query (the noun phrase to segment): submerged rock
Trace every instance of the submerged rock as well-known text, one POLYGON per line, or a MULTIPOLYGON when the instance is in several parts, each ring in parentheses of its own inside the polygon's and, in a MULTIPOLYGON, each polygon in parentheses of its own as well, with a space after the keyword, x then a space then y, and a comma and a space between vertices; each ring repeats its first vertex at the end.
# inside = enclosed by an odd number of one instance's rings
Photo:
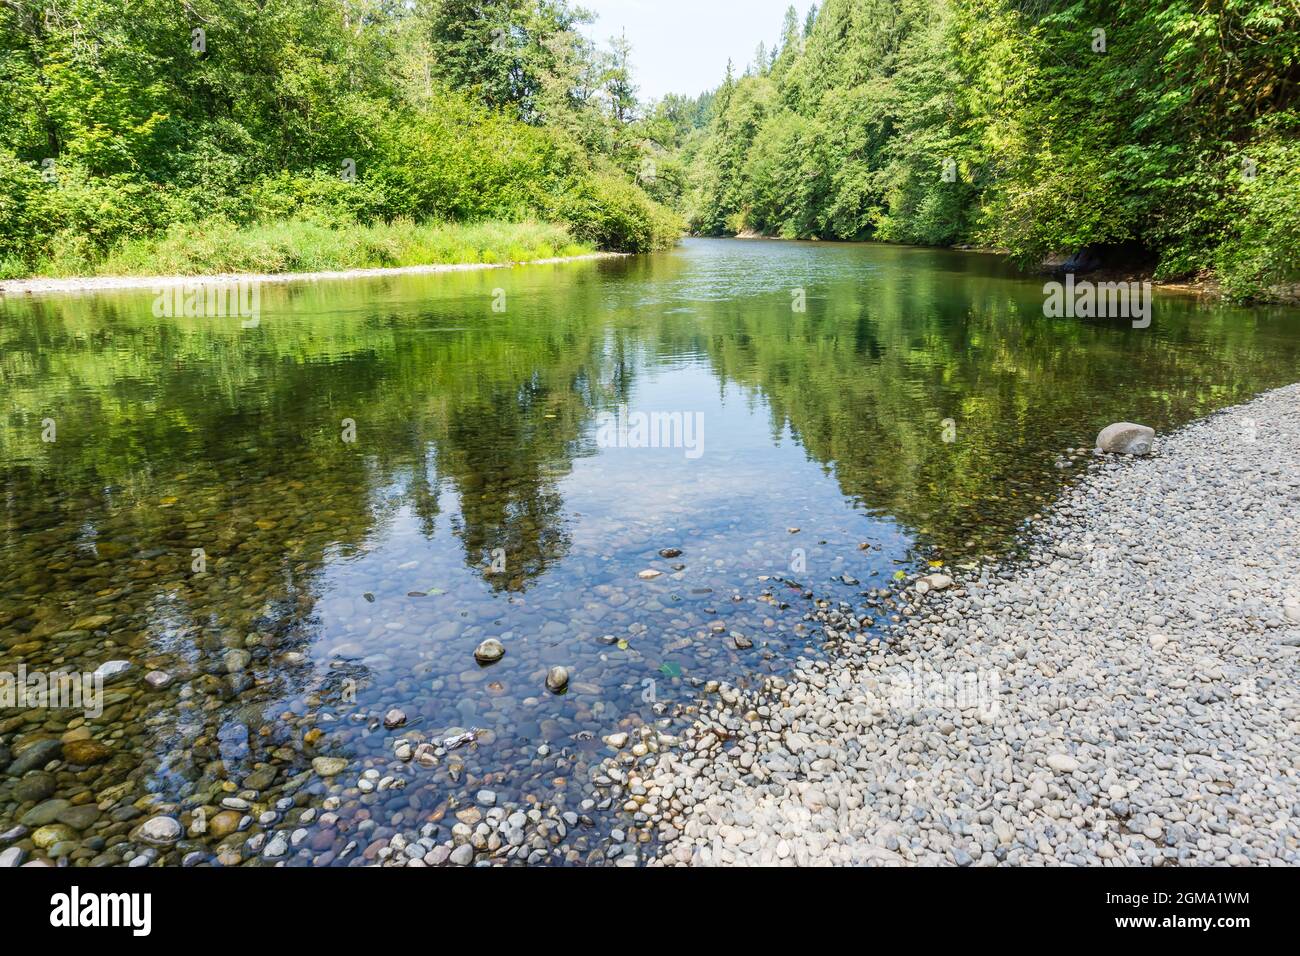
POLYGON ((220 840, 236 832, 239 828, 242 816, 239 812, 231 810, 222 810, 213 816, 208 825, 208 831, 215 840, 220 840))
POLYGON ((546 678, 546 685, 552 692, 557 693, 563 692, 567 688, 569 681, 569 673, 566 668, 559 666, 554 666, 549 671, 546 678))
POLYGON ((94 671, 92 676, 102 680, 106 685, 121 677, 132 669, 132 665, 129 661, 121 660, 112 660, 102 664, 94 671))
POLYGON ((53 775, 42 771, 37 771, 21 779, 14 787, 14 792, 21 802, 38 802, 50 796, 55 792, 57 785, 56 780, 53 775))
POLYGON ((181 838, 183 831, 181 825, 176 819, 166 816, 156 816, 147 821, 136 830, 136 838, 144 842, 158 846, 168 846, 175 843, 181 838))
POLYGON ((64 744, 63 753, 65 759, 72 764, 87 766, 103 762, 111 756, 112 752, 111 748, 100 741, 88 739, 70 741, 64 744))
POLYGON ((38 829, 32 834, 31 841, 37 848, 48 849, 57 843, 77 840, 77 834, 68 826, 64 824, 52 824, 38 829))
POLYGON ((324 777, 331 777, 340 774, 347 766, 348 762, 345 758, 329 757, 317 757, 312 760, 312 766, 316 773, 324 777))
POLYGON ((60 740, 46 739, 33 744, 17 755, 7 768, 7 775, 12 776, 20 776, 28 772, 41 767, 60 756, 64 746, 60 740))
POLYGON ((56 798, 44 801, 31 809, 21 817, 21 824, 30 827, 41 827, 55 822, 61 813, 72 806, 68 800, 56 798))

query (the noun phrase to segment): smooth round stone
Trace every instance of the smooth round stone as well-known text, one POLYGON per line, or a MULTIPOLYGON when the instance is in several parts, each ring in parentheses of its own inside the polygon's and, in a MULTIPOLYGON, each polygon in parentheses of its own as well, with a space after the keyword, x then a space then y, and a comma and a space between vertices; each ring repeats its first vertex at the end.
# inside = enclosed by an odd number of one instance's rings
POLYGON ((94 825, 101 816, 101 812, 96 805, 91 804, 82 806, 70 807, 58 815, 58 821, 68 825, 79 831, 85 831, 94 825))
POLYGON ((100 665, 94 672, 92 676, 101 680, 106 684, 118 679, 130 671, 133 665, 129 661, 121 660, 111 660, 100 665))
POLYGON ((239 812, 231 810, 223 810, 214 815, 208 823, 208 830, 214 840, 221 840, 238 830, 242 816, 239 812))
POLYGON ((32 841, 35 846, 42 849, 48 849, 58 843, 68 841, 73 841, 77 840, 77 835, 72 828, 64 824, 53 824, 41 827, 32 834, 32 841))
POLYGON ((500 660, 505 654, 504 645, 498 640, 494 638, 488 638, 478 645, 474 653, 475 659, 482 664, 490 664, 500 660))
POLYGON ((1052 754, 1047 759, 1047 765, 1054 770, 1061 773, 1073 773, 1079 768, 1078 760, 1066 754, 1052 754))
POLYGON ((87 766, 96 764, 106 761, 112 754, 112 749, 102 742, 90 739, 70 741, 64 744, 63 752, 65 760, 73 764, 87 766))
POLYGON ((348 762, 345 758, 329 757, 317 757, 312 760, 312 766, 316 773, 323 777, 330 777, 338 775, 346 769, 348 762))
POLYGON ((61 813, 71 808, 70 802, 64 799, 57 798, 44 801, 25 813, 19 821, 24 825, 30 827, 39 827, 56 822, 61 813))
POLYGON ((273 784, 278 772, 275 767, 265 767, 256 770, 243 779, 242 784, 245 790, 261 791, 265 790, 273 784))
POLYGON ((38 741, 27 747, 13 759, 7 770, 8 775, 20 777, 29 771, 38 769, 61 755, 64 744, 61 740, 51 740, 47 739, 38 741))
POLYGON ((157 816, 148 820, 137 829, 136 837, 144 842, 159 846, 167 846, 175 843, 181 838, 183 831, 181 824, 174 818, 166 816, 157 816))
POLYGON ((44 800, 55 792, 57 785, 55 778, 52 774, 42 771, 38 771, 25 776, 15 784, 14 793, 20 802, 32 802, 44 800))
POLYGON ((474 848, 469 844, 462 844, 454 849, 451 853, 449 858, 451 863, 460 866, 466 866, 473 862, 474 856, 474 848))
POLYGON ((563 691, 567 688, 570 676, 567 669, 559 665, 551 667, 546 678, 546 685, 548 689, 555 693, 559 693, 563 691))

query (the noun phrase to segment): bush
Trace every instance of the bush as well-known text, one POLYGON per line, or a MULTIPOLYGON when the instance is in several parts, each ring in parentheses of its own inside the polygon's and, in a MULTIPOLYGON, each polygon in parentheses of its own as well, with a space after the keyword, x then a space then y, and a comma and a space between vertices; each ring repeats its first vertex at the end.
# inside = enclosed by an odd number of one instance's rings
POLYGON ((253 222, 297 218, 308 219, 331 225, 341 225, 393 217, 398 212, 391 208, 383 182, 374 179, 358 177, 355 181, 345 181, 340 174, 330 174, 322 171, 294 172, 285 171, 275 176, 258 179, 248 189, 243 219, 253 222))
POLYGON ((1295 298, 1297 290, 1285 288, 1300 281, 1300 158, 1300 143, 1278 140, 1260 144, 1251 153, 1257 165, 1254 179, 1243 179, 1238 196, 1239 210, 1227 235, 1214 253, 1215 273, 1226 295, 1237 300, 1280 297, 1295 298))
POLYGON ((61 162, 53 166, 49 182, 35 166, 17 161, 12 154, 0 154, 0 257, 18 259, 34 267, 40 261, 52 259, 63 262, 65 271, 99 260, 118 242, 157 233, 172 221, 192 218, 192 209, 180 191, 123 175, 94 177, 78 164, 61 162))
POLYGON ((39 224, 33 221, 30 208, 32 195, 45 186, 34 165, 19 161, 12 152, 0 149, 0 258, 9 263, 20 262, 29 258, 39 230, 39 224))
MULTIPOLYGON (((175 224, 163 237, 127 241, 97 265, 103 273, 146 275, 177 274, 310 272, 455 263, 490 263, 532 260, 589 253, 591 249, 576 242, 564 227, 532 221, 460 224, 416 223, 402 218, 389 223, 335 227, 309 219, 290 219, 241 227, 226 220, 213 219, 191 224, 175 224)), ((60 272, 77 271, 78 262, 70 252, 56 262, 60 272)), ((81 272, 92 271, 83 261, 81 272)))
POLYGON ((644 192, 614 173, 596 172, 589 176, 578 179, 552 205, 550 212, 553 218, 569 226, 575 236, 600 248, 628 252, 643 252, 671 246, 682 233, 683 223, 676 213, 654 202, 644 192))
MULTIPOLYGON (((352 181, 344 181, 337 167, 287 170, 241 182, 194 174, 175 184, 160 184, 136 175, 93 176, 77 163, 59 161, 56 182, 44 182, 36 166, 0 152, 0 260, 6 273, 79 274, 119 270, 139 274, 314 270, 452 261, 494 262, 547 257, 578 244, 624 251, 642 251, 670 245, 682 232, 680 219, 613 168, 593 168, 582 150, 551 129, 532 126, 442 92, 423 108, 385 111, 352 181), (546 237, 517 242, 504 235, 450 234, 440 223, 506 222, 513 233, 542 227, 527 222, 540 216, 559 223, 546 237)), ((193 147, 235 178, 240 166, 210 143, 193 147)))

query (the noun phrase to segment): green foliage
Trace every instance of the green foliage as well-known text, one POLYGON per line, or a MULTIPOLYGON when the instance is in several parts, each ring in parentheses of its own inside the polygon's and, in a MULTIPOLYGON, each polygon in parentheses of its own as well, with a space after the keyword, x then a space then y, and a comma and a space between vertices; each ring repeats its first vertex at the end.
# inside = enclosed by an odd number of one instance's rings
MULTIPOLYGON (((483 222, 468 224, 415 223, 401 218, 392 222, 332 227, 321 222, 293 219, 240 227, 216 218, 197 225, 176 224, 164 236, 123 242, 97 267, 100 273, 112 275, 197 275, 207 273, 253 273, 314 272, 451 263, 499 263, 534 260, 591 252, 591 248, 575 241, 565 227, 535 222, 483 222)), ((49 275, 80 274, 86 271, 79 262, 55 257, 40 270, 49 275)))
POLYGON ((1300 7, 1275 0, 1244 0, 1207 6, 1176 0, 1093 0, 1029 3, 1012 0, 827 0, 801 37, 787 13, 781 50, 770 66, 722 83, 706 138, 693 151, 692 228, 711 235, 742 229, 786 236, 882 240, 931 244, 977 243, 1004 248, 1026 265, 1083 248, 1124 244, 1151 253, 1163 277, 1213 270, 1233 296, 1261 295, 1286 279, 1294 225, 1300 216, 1294 182, 1294 141, 1300 106, 1300 7), (1256 181, 1240 175, 1246 159, 1259 166, 1256 181))
POLYGON ((1292 130, 1286 139, 1268 140, 1258 153, 1258 168, 1255 177, 1244 182, 1238 194, 1239 211, 1214 253, 1215 271, 1228 295, 1240 299, 1277 297, 1295 299, 1300 297, 1300 160, 1300 145, 1292 130))
MULTIPOLYGON (((223 245, 198 242, 209 230, 236 248, 261 229, 314 242, 298 225, 314 224, 361 241, 367 231, 343 228, 413 221, 532 220, 563 207, 574 231, 621 249, 655 248, 675 241, 671 215, 633 183, 640 160, 626 51, 602 54, 574 31, 585 17, 564 0, 431 0, 414 6, 379 0, 202 0, 190 6, 167 0, 3 0, 0 11, 0 261, 9 276, 56 263, 58 269, 90 271, 187 236, 214 255, 212 266, 231 261, 223 245), (600 90, 619 90, 624 99, 618 109, 601 107, 600 90), (598 219, 578 221, 585 208, 598 219)), ((386 252, 359 247, 352 254, 333 249, 330 261, 385 259, 386 252)), ((685 178, 679 168, 658 194, 671 200, 679 195, 685 178)), ((270 238, 266 262, 288 261, 270 238)))
POLYGON ((552 218, 569 225, 575 236, 600 248, 631 252, 643 252, 669 245, 681 234, 682 224, 676 214, 648 199, 643 192, 616 174, 605 172, 575 181, 571 189, 557 199, 551 209, 552 218))
POLYGON ((590 22, 591 17, 560 0, 435 0, 425 3, 432 73, 453 88, 467 91, 492 108, 513 108, 522 119, 536 119, 548 77, 561 70, 566 60, 564 45, 575 42, 575 30, 580 24, 590 22))

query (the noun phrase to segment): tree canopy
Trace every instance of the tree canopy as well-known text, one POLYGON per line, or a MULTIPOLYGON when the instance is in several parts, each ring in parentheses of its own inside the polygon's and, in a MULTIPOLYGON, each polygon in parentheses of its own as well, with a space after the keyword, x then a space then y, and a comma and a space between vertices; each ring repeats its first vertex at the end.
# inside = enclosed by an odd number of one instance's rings
POLYGON ((710 235, 748 231, 791 237, 874 239, 926 244, 972 243, 1007 249, 1026 264, 1088 247, 1125 246, 1153 258, 1162 277, 1213 271, 1233 294, 1251 295, 1296 276, 1294 250, 1300 247, 1300 7, 1282 0, 825 0, 800 36, 795 9, 787 13, 777 54, 722 82, 709 130, 691 152, 693 227, 710 235))
POLYGON ((211 218, 249 224, 273 216, 308 217, 340 225, 405 217, 444 220, 535 216, 570 225, 578 238, 618 249, 641 250, 672 242, 681 231, 675 215, 649 198, 636 181, 641 149, 626 45, 602 51, 576 31, 587 16, 564 0, 418 0, 186 0, 1 0, 0 5, 0 274, 23 274, 48 257, 93 263, 117 243, 211 218))

